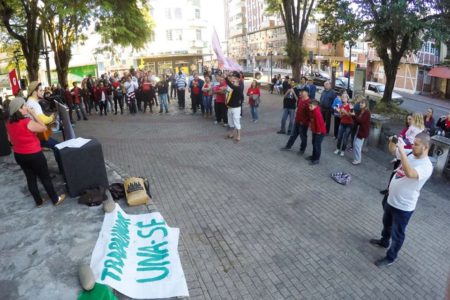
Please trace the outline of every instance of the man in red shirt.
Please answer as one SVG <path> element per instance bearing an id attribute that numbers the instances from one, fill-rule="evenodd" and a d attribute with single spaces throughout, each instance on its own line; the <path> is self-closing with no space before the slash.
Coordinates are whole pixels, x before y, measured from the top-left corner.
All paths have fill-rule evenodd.
<path id="1" fill-rule="evenodd" d="M 204 82 L 198 76 L 198 74 L 195 74 L 193 79 L 190 85 L 190 89 L 192 105 L 193 114 L 195 114 L 197 111 L 198 106 L 200 105 L 202 114 L 203 116 L 205 111 L 204 108 L 202 98 L 202 93 L 201 93 L 203 86 Z"/>
<path id="2" fill-rule="evenodd" d="M 300 149 L 298 153 L 299 155 L 303 155 L 305 151 L 307 144 L 307 132 L 310 121 L 310 111 L 309 109 L 310 101 L 307 89 L 301 91 L 301 96 L 297 103 L 297 108 L 294 127 L 291 135 L 285 147 L 281 148 L 282 151 L 286 150 L 290 150 L 296 139 L 300 135 L 301 142 Z"/>
<path id="3" fill-rule="evenodd" d="M 213 123 L 217 124 L 223 121 L 223 125 L 226 126 L 228 125 L 227 110 L 226 103 L 225 105 L 226 99 L 227 85 L 223 77 L 218 75 L 215 75 L 219 82 L 219 85 L 215 86 L 214 85 L 213 92 L 214 96 L 215 94 L 214 109 L 216 117 L 216 121 Z"/>
<path id="4" fill-rule="evenodd" d="M 80 121 L 82 115 L 83 116 L 83 120 L 88 120 L 85 113 L 84 109 L 81 105 L 80 107 L 81 101 L 81 97 L 82 93 L 81 89 L 77 86 L 77 82 L 73 82 L 73 88 L 71 91 L 71 93 L 73 101 L 73 108 L 76 112 L 77 116 L 77 120 Z M 80 113 L 81 110 L 81 114 Z"/>
<path id="5" fill-rule="evenodd" d="M 321 144 L 326 133 L 326 129 L 324 120 L 319 106 L 319 102 L 316 100 L 312 100 L 309 106 L 310 112 L 310 125 L 312 133 L 312 141 L 313 149 L 312 156 L 307 157 L 306 159 L 309 160 L 311 165 L 315 165 L 319 163 L 321 152 Z"/>

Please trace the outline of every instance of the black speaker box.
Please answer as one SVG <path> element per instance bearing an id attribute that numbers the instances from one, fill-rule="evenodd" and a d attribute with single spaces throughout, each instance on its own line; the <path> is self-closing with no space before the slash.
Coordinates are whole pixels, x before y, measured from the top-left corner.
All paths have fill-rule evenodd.
<path id="1" fill-rule="evenodd" d="M 63 175 L 67 190 L 71 197 L 78 197 L 85 189 L 97 186 L 103 186 L 108 189 L 108 182 L 101 144 L 96 139 L 92 139 L 80 148 L 64 148 L 59 150 L 60 164 L 61 171 Z"/>

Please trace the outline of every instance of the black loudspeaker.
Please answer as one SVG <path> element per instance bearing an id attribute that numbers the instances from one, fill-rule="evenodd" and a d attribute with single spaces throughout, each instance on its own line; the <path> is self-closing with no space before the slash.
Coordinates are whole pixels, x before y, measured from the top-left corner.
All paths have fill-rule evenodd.
<path id="1" fill-rule="evenodd" d="M 92 139 L 80 148 L 64 148 L 59 150 L 60 166 L 68 192 L 71 197 L 77 197 L 86 189 L 98 186 L 103 186 L 107 189 L 109 187 L 101 144 L 96 139 Z"/>

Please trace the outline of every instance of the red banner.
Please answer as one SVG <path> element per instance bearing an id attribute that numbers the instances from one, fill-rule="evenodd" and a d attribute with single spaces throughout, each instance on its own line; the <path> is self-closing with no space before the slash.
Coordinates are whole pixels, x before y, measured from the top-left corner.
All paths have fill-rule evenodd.
<path id="1" fill-rule="evenodd" d="M 15 68 L 13 70 L 9 72 L 9 77 L 12 91 L 13 95 L 15 95 L 16 96 L 20 90 L 20 84 L 17 77 Z"/>

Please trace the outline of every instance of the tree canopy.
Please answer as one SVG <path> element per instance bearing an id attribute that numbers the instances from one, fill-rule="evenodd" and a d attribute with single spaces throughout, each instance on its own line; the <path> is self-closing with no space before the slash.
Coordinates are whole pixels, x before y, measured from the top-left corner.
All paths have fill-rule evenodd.
<path id="1" fill-rule="evenodd" d="M 90 30 L 98 33 L 102 38 L 102 42 L 124 46 L 130 46 L 138 49 L 143 47 L 150 37 L 152 24 L 147 3 L 143 0 L 116 1 L 112 0 L 32 0 L 28 1 L 14 0 L 0 0 L 0 14 L 3 24 L 12 38 L 19 40 L 22 46 L 22 50 L 27 62 L 28 75 L 30 80 L 37 80 L 37 75 L 39 68 L 39 51 L 42 47 L 42 32 L 45 31 L 55 58 L 59 82 L 63 85 L 67 83 L 67 73 L 70 60 L 72 56 L 71 48 L 74 43 L 85 40 Z"/>
<path id="2" fill-rule="evenodd" d="M 320 0 L 319 6 L 323 7 L 324 31 L 329 30 L 331 31 L 343 24 L 343 28 L 350 25 L 352 20 L 356 20 L 356 26 L 366 34 L 366 40 L 370 40 L 378 55 L 383 62 L 386 78 L 386 86 L 382 101 L 388 103 L 391 99 L 397 72 L 401 58 L 407 54 L 416 51 L 421 47 L 423 42 L 432 38 L 437 41 L 449 39 L 449 28 L 448 24 L 449 16 L 449 0 L 423 0 L 419 1 L 405 0 L 388 1 L 384 0 Z"/>

